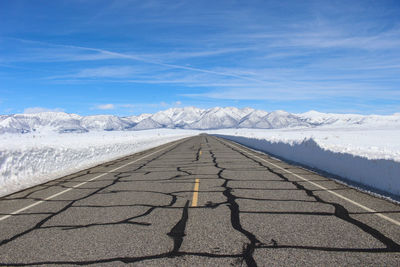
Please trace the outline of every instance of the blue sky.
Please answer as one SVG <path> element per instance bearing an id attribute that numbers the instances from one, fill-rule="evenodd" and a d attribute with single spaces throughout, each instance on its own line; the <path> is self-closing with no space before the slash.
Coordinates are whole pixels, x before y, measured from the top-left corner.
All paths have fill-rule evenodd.
<path id="1" fill-rule="evenodd" d="M 0 2 L 0 114 L 31 112 L 43 110 L 57 110 L 84 115 L 95 114 L 114 114 L 123 116 L 161 110 L 172 107 L 195 106 L 202 108 L 221 106 L 252 107 L 269 111 L 281 109 L 296 113 L 314 110 L 325 112 L 374 114 L 391 114 L 400 111 L 400 1 L 355 1 L 222 1 L 183 1 L 79 0 L 14 0 Z"/>

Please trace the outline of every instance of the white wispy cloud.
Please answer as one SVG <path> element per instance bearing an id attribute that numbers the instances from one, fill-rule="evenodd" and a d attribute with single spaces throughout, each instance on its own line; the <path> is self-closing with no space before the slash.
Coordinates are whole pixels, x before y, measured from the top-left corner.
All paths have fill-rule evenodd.
<path id="1" fill-rule="evenodd" d="M 79 71 L 71 74 L 59 75 L 48 77 L 50 79 L 57 79 L 76 78 L 80 79 L 89 78 L 127 78 L 137 75 L 135 74 L 143 73 L 143 68 L 137 68 L 130 66 L 101 66 L 103 67 L 90 68 L 86 68 Z"/>
<path id="2" fill-rule="evenodd" d="M 130 53 L 123 53 L 102 49 L 88 47 L 69 45 L 57 44 L 17 39 L 21 41 L 44 45 L 52 47 L 57 47 L 57 52 L 49 53 L 48 49 L 42 49 L 43 54 L 40 53 L 35 56 L 22 59 L 25 60 L 33 60 L 44 61 L 48 60 L 61 61 L 84 61 L 89 59 L 93 60 L 116 59 L 132 60 L 138 62 L 160 66 L 169 69 L 176 70 L 176 69 L 210 74 L 215 75 L 225 76 L 248 80 L 249 78 L 244 76 L 240 76 L 233 73 L 223 72 L 213 70 L 170 63 L 164 63 L 163 61 L 145 57 L 142 55 Z M 58 50 L 60 48 L 64 48 L 68 50 L 75 50 L 75 53 L 66 53 Z M 111 71 L 107 67 L 100 67 L 104 71 L 106 70 Z M 90 54 L 81 54 L 82 51 L 90 52 Z M 89 74 L 97 70 L 88 70 Z M 208 52 L 203 52 L 198 53 L 211 54 Z M 80 75 L 85 75 L 85 73 L 81 73 Z M 78 72 L 75 76 L 79 76 Z M 95 52 L 95 54 L 91 53 Z"/>
<path id="3" fill-rule="evenodd" d="M 101 104 L 103 105 L 98 105 L 95 107 L 96 109 L 105 110 L 111 110 L 115 109 L 115 105 L 113 104 Z"/>
<path id="4" fill-rule="evenodd" d="M 145 108 L 161 108 L 165 109 L 166 108 L 177 107 L 182 105 L 181 101 L 170 102 L 160 101 L 162 102 L 150 103 L 131 104 L 129 103 L 109 103 L 105 104 L 95 105 L 90 109 L 95 110 L 127 110 L 130 112 L 134 112 L 135 110 L 139 110 Z"/>
<path id="5" fill-rule="evenodd" d="M 53 108 L 55 109 L 40 107 L 27 107 L 29 108 L 25 108 L 23 113 L 28 114 L 40 113 L 45 112 L 64 112 L 64 109 L 60 108 Z"/>
<path id="6" fill-rule="evenodd" d="M 97 77 L 128 77 L 136 73 L 138 71 L 133 68 L 134 67 L 128 66 L 115 66 L 111 67 L 105 66 L 107 67 L 92 68 L 88 69 L 84 69 L 79 72 L 74 76 L 78 78 Z"/>

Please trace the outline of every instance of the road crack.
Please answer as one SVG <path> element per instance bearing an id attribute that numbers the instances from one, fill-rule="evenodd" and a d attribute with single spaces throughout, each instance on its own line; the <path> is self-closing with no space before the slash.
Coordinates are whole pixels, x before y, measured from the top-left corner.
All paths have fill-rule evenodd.
<path id="1" fill-rule="evenodd" d="M 228 206 L 230 210 L 230 218 L 232 226 L 234 229 L 244 235 L 249 241 L 249 243 L 245 244 L 244 243 L 242 255 L 244 261 L 246 262 L 247 266 L 258 266 L 253 256 L 255 248 L 261 246 L 262 244 L 256 237 L 254 234 L 247 230 L 242 227 L 240 219 L 240 209 L 239 205 L 236 201 L 237 198 L 232 192 L 233 189 L 229 186 L 229 182 L 233 180 L 223 176 L 223 172 L 227 169 L 222 167 L 218 165 L 216 154 L 211 150 L 209 150 L 213 162 L 215 167 L 219 170 L 218 174 L 218 178 L 224 181 L 222 185 L 220 186 L 224 188 L 223 194 L 227 199 Z"/>
<path id="2" fill-rule="evenodd" d="M 366 233 L 378 240 L 387 247 L 384 249 L 376 249 L 377 252 L 383 252 L 381 251 L 392 252 L 400 252 L 400 245 L 376 229 L 356 219 L 351 217 L 348 210 L 342 205 L 338 203 L 334 202 L 326 201 L 314 193 L 313 191 L 306 188 L 299 183 L 288 178 L 283 174 L 276 171 L 262 163 L 262 162 L 251 157 L 245 153 L 222 142 L 219 139 L 218 141 L 222 144 L 227 147 L 258 164 L 260 166 L 266 169 L 270 172 L 276 175 L 285 181 L 294 185 L 297 189 L 305 192 L 309 197 L 313 198 L 316 202 L 332 206 L 334 208 L 334 212 L 332 215 L 357 227 Z M 272 246 L 277 248 L 280 246 Z M 286 249 L 289 246 L 285 246 Z"/>

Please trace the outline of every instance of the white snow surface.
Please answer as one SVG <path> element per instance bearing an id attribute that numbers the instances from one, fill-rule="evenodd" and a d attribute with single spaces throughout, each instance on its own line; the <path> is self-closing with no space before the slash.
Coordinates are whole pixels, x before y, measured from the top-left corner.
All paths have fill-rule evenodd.
<path id="1" fill-rule="evenodd" d="M 7 195 L 32 186 L 106 162 L 176 140 L 190 136 L 197 135 L 199 131 L 185 130 L 157 129 L 155 130 L 134 131 L 128 132 L 124 131 L 73 133 L 61 133 L 48 132 L 39 134 L 35 133 L 23 134 L 6 134 L 0 135 L 0 196 Z M 100 125 L 100 127 L 107 127 L 114 124 L 113 117 L 110 121 L 107 117 L 105 120 L 106 124 Z"/>
<path id="2" fill-rule="evenodd" d="M 382 126 L 373 129 L 366 129 L 362 126 L 345 128 L 326 127 L 314 128 L 272 129 L 267 130 L 255 129 L 229 129 L 206 131 L 210 134 L 220 135 L 249 147 L 272 154 L 276 156 L 308 166 L 340 177 L 350 184 L 354 184 L 388 196 L 400 197 L 400 127 L 394 128 L 390 125 Z"/>

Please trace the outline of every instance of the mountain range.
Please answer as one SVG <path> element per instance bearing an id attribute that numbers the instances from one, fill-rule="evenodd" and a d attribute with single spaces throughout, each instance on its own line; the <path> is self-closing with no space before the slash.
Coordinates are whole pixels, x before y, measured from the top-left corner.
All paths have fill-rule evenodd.
<path id="1" fill-rule="evenodd" d="M 328 126 L 342 127 L 355 126 L 386 126 L 400 128 L 400 114 L 389 115 L 385 116 L 379 115 L 368 115 L 321 113 L 316 111 L 310 111 L 305 113 L 297 114 L 279 110 L 271 112 L 249 108 L 240 109 L 233 107 L 202 109 L 194 107 L 186 107 L 182 108 L 173 108 L 152 114 L 142 114 L 138 116 L 120 117 L 112 115 L 103 115 L 83 116 L 59 112 L 48 112 L 29 114 L 0 115 L 0 133 L 21 133 L 49 131 L 53 131 L 61 133 L 72 132 L 140 130 L 162 128 L 197 129 L 202 130 L 232 128 L 246 128 L 271 129 L 301 127 L 306 128 Z"/>

